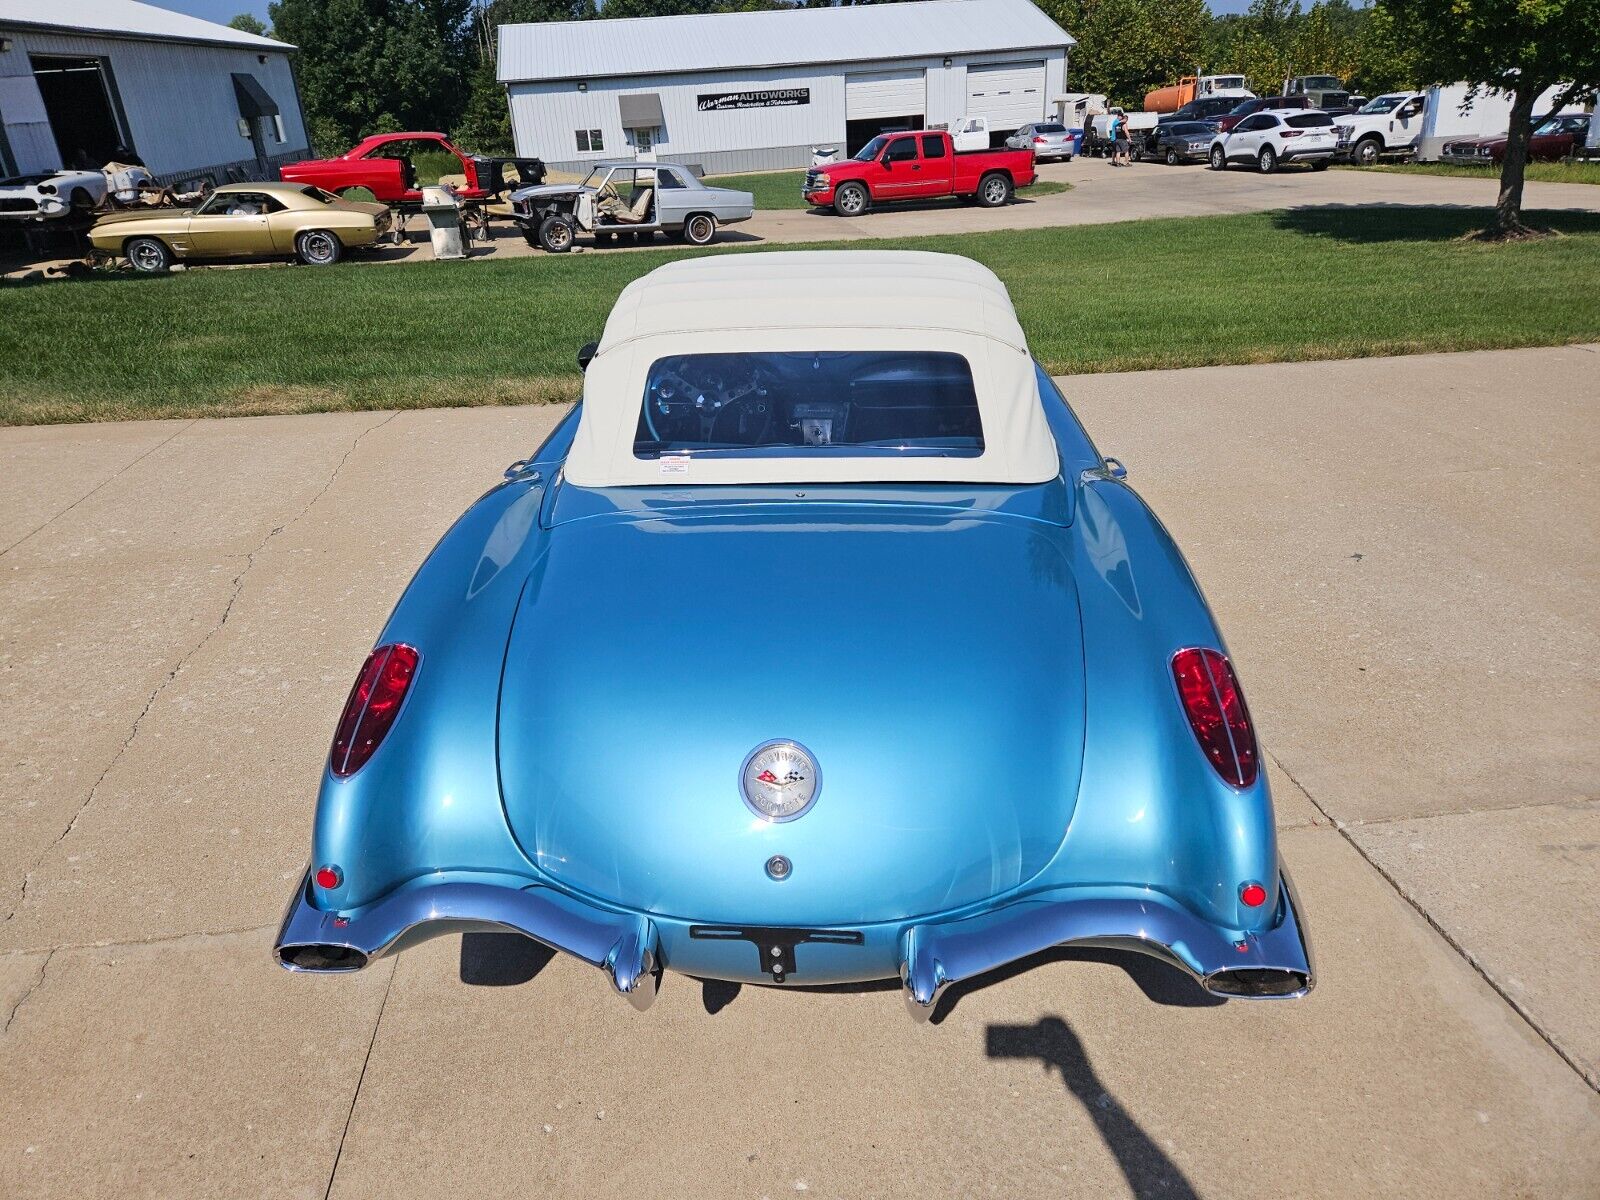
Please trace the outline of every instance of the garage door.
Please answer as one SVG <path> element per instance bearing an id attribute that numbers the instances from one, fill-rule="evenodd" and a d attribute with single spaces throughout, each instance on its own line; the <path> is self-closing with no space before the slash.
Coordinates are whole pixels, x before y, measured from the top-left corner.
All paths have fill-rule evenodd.
<path id="1" fill-rule="evenodd" d="M 968 65 L 968 115 L 987 117 L 991 130 L 1013 130 L 1024 124 L 1044 119 L 1045 83 L 1045 63 L 1040 61 Z"/>
<path id="2" fill-rule="evenodd" d="M 846 121 L 925 114 L 925 73 L 919 69 L 846 75 Z"/>

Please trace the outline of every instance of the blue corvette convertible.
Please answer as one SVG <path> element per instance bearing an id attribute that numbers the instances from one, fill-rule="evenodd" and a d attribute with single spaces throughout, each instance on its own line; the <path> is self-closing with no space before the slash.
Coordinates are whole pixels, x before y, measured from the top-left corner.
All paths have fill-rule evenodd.
<path id="1" fill-rule="evenodd" d="M 1049 377 L 1034 363 L 1003 284 L 981 265 L 925 252 L 794 252 L 678 260 L 627 286 L 585 362 L 584 399 L 537 451 L 466 512 L 419 569 L 360 674 L 338 725 L 318 800 L 309 869 L 292 897 L 274 952 L 291 971 L 354 971 L 426 937 L 475 928 L 513 930 L 602 968 L 614 990 L 644 1008 L 667 968 L 698 977 L 801 986 L 899 977 L 912 1014 L 927 1017 L 945 987 L 1061 944 L 1126 947 L 1162 958 L 1220 997 L 1299 997 L 1314 981 L 1298 904 L 1278 857 L 1272 807 L 1249 714 L 1215 623 L 1178 549 L 1109 459 L 1101 458 Z"/>

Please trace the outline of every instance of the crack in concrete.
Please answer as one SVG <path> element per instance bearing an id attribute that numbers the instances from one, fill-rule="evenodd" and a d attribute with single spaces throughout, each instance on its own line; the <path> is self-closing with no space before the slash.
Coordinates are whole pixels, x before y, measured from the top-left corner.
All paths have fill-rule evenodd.
<path id="1" fill-rule="evenodd" d="M 52 945 L 18 947 L 0 951 L 0 959 L 22 955 L 53 954 L 59 951 L 66 952 L 145 947 L 186 942 L 186 941 L 260 932 L 276 928 L 278 921 L 213 929 L 192 930 L 181 933 L 157 935 L 145 938 L 135 938 L 119 940 L 111 939 L 81 943 L 65 942 Z"/>
<path id="2" fill-rule="evenodd" d="M 34 873 L 50 854 L 72 834 L 83 815 L 89 809 L 106 779 L 115 768 L 138 736 L 142 723 L 158 699 L 185 667 L 224 627 L 244 589 L 244 581 L 254 567 L 257 557 L 264 552 L 274 539 L 306 516 L 329 491 L 340 473 L 363 439 L 399 415 L 396 410 L 360 431 L 335 465 L 328 479 L 313 497 L 288 521 L 271 529 L 258 545 L 246 555 L 244 563 L 231 582 L 231 592 L 218 621 L 184 654 L 154 689 L 132 723 L 128 734 L 98 777 L 64 829 L 37 857 L 25 873 L 15 901 L 1 924 L 9 923 L 24 906 Z"/>
<path id="3" fill-rule="evenodd" d="M 324 1194 L 324 1200 L 330 1200 L 342 1154 L 370 1061 L 393 984 L 397 968 L 392 965 L 372 1033 L 342 1130 Z"/>
<path id="4" fill-rule="evenodd" d="M 1342 823 L 1352 828 L 1381 827 L 1389 825 L 1451 818 L 1521 812 L 1537 809 L 1571 808 L 1600 803 L 1600 795 L 1585 795 L 1557 801 L 1536 801 L 1500 807 L 1473 808 L 1379 818 L 1350 820 Z"/>
<path id="5" fill-rule="evenodd" d="M 197 423 L 197 417 L 184 424 L 165 439 L 142 452 L 100 483 L 34 529 L 0 551 L 1 558 L 48 527 L 104 488 L 147 457 L 159 450 Z"/>
<path id="6" fill-rule="evenodd" d="M 1326 816 L 1339 834 L 1356 852 L 1471 968 L 1544 1043 L 1592 1090 L 1600 1093 L 1600 1079 L 1557 1042 L 1554 1037 L 1543 1029 L 1532 1013 L 1498 982 L 1486 967 L 1422 905 L 1397 878 L 1376 861 L 1352 835 L 1348 824 L 1334 818 L 1328 811 L 1296 777 L 1275 753 L 1266 751 L 1283 772 L 1306 796 L 1310 803 Z"/>
<path id="7" fill-rule="evenodd" d="M 37 975 L 31 984 L 11 1008 L 3 1026 L 0 1026 L 0 1037 L 6 1036 L 18 1012 L 23 1006 L 43 984 L 46 971 L 56 952 L 52 950 L 44 956 Z"/>

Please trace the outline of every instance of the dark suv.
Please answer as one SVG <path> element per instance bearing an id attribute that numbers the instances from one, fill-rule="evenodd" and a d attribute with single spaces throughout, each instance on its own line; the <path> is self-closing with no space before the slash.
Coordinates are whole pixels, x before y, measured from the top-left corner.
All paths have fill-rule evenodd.
<path id="1" fill-rule="evenodd" d="M 1240 102 L 1237 96 L 1207 96 L 1190 101 L 1174 112 L 1158 118 L 1158 125 L 1162 126 L 1177 121 L 1213 120 L 1232 111 Z"/>
<path id="2" fill-rule="evenodd" d="M 1313 107 L 1307 96 L 1289 96 L 1259 97 L 1240 102 L 1217 120 L 1219 131 L 1225 134 L 1246 117 L 1261 111 L 1289 109 L 1305 109 Z"/>

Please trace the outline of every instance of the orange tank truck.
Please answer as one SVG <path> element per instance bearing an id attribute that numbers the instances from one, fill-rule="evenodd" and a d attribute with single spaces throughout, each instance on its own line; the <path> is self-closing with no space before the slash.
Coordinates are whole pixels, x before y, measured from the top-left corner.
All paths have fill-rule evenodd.
<path id="1" fill-rule="evenodd" d="M 1178 83 L 1148 92 L 1144 99 L 1144 111 L 1164 114 L 1174 112 L 1187 103 L 1195 99 L 1197 94 L 1197 78 L 1192 76 L 1181 77 Z"/>

